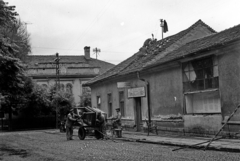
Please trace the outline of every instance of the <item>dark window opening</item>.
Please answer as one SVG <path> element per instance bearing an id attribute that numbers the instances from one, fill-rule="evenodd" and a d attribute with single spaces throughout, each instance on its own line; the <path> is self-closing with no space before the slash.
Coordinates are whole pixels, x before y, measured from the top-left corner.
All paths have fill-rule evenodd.
<path id="1" fill-rule="evenodd" d="M 108 95 L 108 116 L 111 117 L 113 113 L 112 106 L 112 95 L 110 92 Z"/>
<path id="2" fill-rule="evenodd" d="M 101 100 L 100 96 L 97 96 L 97 108 L 100 109 L 101 107 Z"/>
<path id="3" fill-rule="evenodd" d="M 121 111 L 121 115 L 124 116 L 125 116 L 125 102 L 124 95 L 124 91 L 119 91 L 119 107 Z"/>

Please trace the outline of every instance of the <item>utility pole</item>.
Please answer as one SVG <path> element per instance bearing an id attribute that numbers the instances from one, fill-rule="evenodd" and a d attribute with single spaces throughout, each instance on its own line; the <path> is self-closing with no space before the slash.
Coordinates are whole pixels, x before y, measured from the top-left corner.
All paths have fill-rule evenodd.
<path id="1" fill-rule="evenodd" d="M 56 53 L 56 58 L 54 60 L 56 64 L 56 91 L 55 96 L 59 95 L 58 94 L 60 86 L 60 82 L 59 73 L 60 73 L 59 66 L 59 62 L 60 60 L 59 55 L 60 54 Z M 57 96 L 56 99 L 56 130 L 58 127 L 58 101 Z"/>
<path id="2" fill-rule="evenodd" d="M 151 109 L 150 105 L 151 107 L 150 98 L 150 86 L 149 82 L 142 78 L 141 79 L 138 71 L 137 74 L 138 79 L 144 82 L 146 86 L 147 95 L 147 99 L 148 111 L 148 134 L 149 136 L 149 132 L 152 124 L 151 123 Z"/>
<path id="3" fill-rule="evenodd" d="M 96 48 L 93 49 L 93 51 L 96 55 L 96 60 L 98 56 L 98 52 L 99 53 L 102 51 L 100 49 L 96 47 Z"/>

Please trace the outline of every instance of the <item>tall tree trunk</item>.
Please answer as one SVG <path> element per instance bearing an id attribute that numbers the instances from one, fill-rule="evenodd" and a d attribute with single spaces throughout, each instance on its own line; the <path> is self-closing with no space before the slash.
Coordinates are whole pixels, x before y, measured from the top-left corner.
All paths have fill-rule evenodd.
<path id="1" fill-rule="evenodd" d="M 9 115 L 8 126 L 8 130 L 11 131 L 12 129 L 12 107 L 10 105 L 9 110 Z"/>

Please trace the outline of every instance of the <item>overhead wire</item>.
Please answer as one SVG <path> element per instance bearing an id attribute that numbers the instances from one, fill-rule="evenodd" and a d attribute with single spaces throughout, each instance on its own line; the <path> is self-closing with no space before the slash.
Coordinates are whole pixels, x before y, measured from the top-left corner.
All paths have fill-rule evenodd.
<path id="1" fill-rule="evenodd" d="M 85 53 L 81 50 L 77 49 L 70 49 L 58 48 L 44 47 L 31 47 L 33 48 L 47 50 L 58 50 L 73 51 L 78 51 L 79 53 L 79 51 L 83 53 Z M 124 52 L 114 51 L 110 51 L 102 50 L 102 52 L 111 53 L 127 53 L 129 52 Z"/>
<path id="2" fill-rule="evenodd" d="M 93 21 L 91 21 L 91 22 L 80 35 L 79 38 L 82 39 L 82 37 L 85 33 L 86 32 L 92 27 L 93 27 L 93 26 L 98 19 L 106 12 L 107 8 L 111 5 L 112 1 L 110 0 L 109 0 L 105 6 L 103 8 L 97 15 Z M 75 42 L 74 45 L 76 44 Z M 78 41 L 77 39 L 76 41 Z"/>

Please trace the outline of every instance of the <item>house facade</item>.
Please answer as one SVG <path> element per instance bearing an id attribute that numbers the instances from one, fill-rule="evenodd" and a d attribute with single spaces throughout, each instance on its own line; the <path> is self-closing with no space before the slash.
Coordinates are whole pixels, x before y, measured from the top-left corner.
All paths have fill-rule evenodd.
<path id="1" fill-rule="evenodd" d="M 148 39 L 136 54 L 116 66 L 108 71 L 87 82 L 84 86 L 90 86 L 92 93 L 92 104 L 97 107 L 107 112 L 109 116 L 115 113 L 115 108 L 120 107 L 123 117 L 122 121 L 124 125 L 132 126 L 136 125 L 137 131 L 141 131 L 144 121 L 149 119 L 149 114 L 151 120 L 155 122 L 159 129 L 177 131 L 175 130 L 195 131 L 202 132 L 211 131 L 215 132 L 219 130 L 228 118 L 236 108 L 240 101 L 240 83 L 239 85 L 240 69 L 239 63 L 240 55 L 239 41 L 240 35 L 240 26 L 236 26 L 232 28 L 217 33 L 200 20 L 187 29 L 176 34 L 159 41 Z M 240 109 L 234 115 L 228 123 L 229 131 L 236 131 L 240 129 Z"/>
<path id="2" fill-rule="evenodd" d="M 60 60 L 59 63 L 59 78 L 61 90 L 67 91 L 73 94 L 75 103 L 79 105 L 80 97 L 85 89 L 82 84 L 113 67 L 113 64 L 96 59 L 90 58 L 90 47 L 86 46 L 84 49 L 84 55 L 76 55 L 72 56 L 68 55 L 59 55 Z M 57 77 L 56 76 L 56 63 L 54 60 L 56 59 L 56 55 L 29 55 L 26 61 L 28 65 L 27 70 L 27 74 L 31 77 L 39 84 L 47 88 L 51 86 L 56 84 Z"/>

